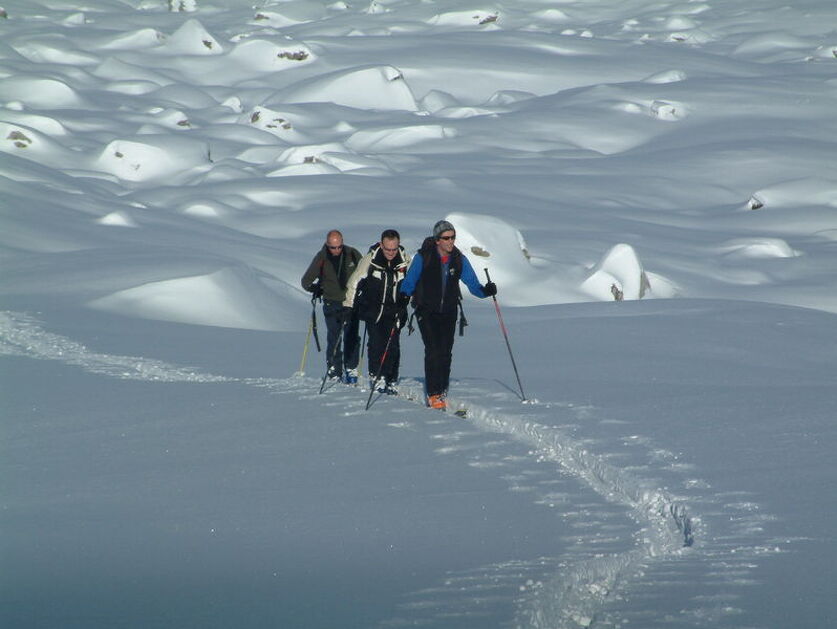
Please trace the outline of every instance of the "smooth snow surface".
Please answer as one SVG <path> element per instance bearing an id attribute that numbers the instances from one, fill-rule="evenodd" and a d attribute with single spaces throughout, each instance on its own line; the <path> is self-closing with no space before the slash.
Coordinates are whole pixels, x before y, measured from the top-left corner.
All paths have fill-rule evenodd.
<path id="1" fill-rule="evenodd" d="M 580 627 L 823 628 L 837 625 L 835 357 L 837 313 L 837 9 L 832 2 L 622 1 L 270 0 L 0 0 L 0 277 L 2 628 L 497 628 L 575 629 Z M 413 252 L 441 217 L 457 226 L 457 243 L 483 280 L 487 270 L 499 288 L 498 305 L 466 295 L 467 333 L 456 340 L 450 401 L 467 419 L 423 409 L 422 345 L 416 335 L 402 337 L 402 396 L 376 396 L 366 412 L 367 391 L 335 385 L 318 395 L 324 356 L 304 341 L 312 307 L 298 280 L 330 228 L 362 252 L 391 226 Z M 518 386 L 497 316 L 505 323 L 525 393 Z"/>

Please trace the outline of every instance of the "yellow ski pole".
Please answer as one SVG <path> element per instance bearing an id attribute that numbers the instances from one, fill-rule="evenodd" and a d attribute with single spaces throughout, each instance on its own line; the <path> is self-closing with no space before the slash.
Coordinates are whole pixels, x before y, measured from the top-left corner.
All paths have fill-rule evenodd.
<path id="1" fill-rule="evenodd" d="M 305 342 L 299 371 L 297 372 L 299 376 L 304 375 L 304 369 L 307 358 L 309 347 L 313 326 L 313 321 L 309 319 L 309 324 Z"/>

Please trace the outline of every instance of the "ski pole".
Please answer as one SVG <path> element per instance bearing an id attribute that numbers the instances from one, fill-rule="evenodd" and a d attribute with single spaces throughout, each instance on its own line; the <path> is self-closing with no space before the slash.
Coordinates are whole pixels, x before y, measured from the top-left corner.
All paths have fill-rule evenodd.
<path id="1" fill-rule="evenodd" d="M 333 349 L 330 361 L 327 361 L 326 371 L 322 379 L 319 394 L 322 394 L 324 390 L 326 381 L 328 377 L 329 369 L 330 365 L 333 364 L 334 360 L 336 357 L 337 353 L 340 349 L 344 331 L 348 323 L 347 321 L 343 321 Z"/>
<path id="2" fill-rule="evenodd" d="M 496 295 L 492 295 L 500 326 L 505 339 L 505 341 L 514 371 L 521 393 L 521 400 L 526 403 L 527 400 L 522 385 L 510 344 L 507 330 L 504 323 Z M 484 269 L 488 282 L 492 282 L 487 268 Z"/>
<path id="3" fill-rule="evenodd" d="M 298 374 L 303 375 L 308 352 L 309 348 L 310 340 L 313 326 L 311 321 L 309 320 L 308 330 L 307 333 Z"/>
<path id="4" fill-rule="evenodd" d="M 399 325 L 399 319 L 396 318 L 387 340 L 385 347 L 375 378 L 371 387 L 369 397 L 368 397 L 365 410 L 368 410 L 371 404 L 372 397 L 376 389 L 377 384 L 380 379 L 384 364 L 387 357 L 391 342 Z"/>

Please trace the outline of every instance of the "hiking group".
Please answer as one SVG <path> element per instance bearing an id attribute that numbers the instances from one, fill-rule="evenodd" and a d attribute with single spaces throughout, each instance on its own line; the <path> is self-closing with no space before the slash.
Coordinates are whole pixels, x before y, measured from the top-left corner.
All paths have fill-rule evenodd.
<path id="1" fill-rule="evenodd" d="M 457 320 L 460 316 L 460 333 L 466 323 L 462 314 L 460 280 L 478 299 L 497 295 L 496 285 L 491 281 L 481 284 L 467 257 L 455 246 L 456 232 L 451 222 L 441 220 L 434 225 L 431 236 L 426 238 L 415 256 L 411 257 L 400 243 L 400 234 L 394 229 L 383 230 L 379 241 L 364 255 L 344 244 L 342 234 L 336 230 L 330 231 L 322 248 L 313 258 L 301 281 L 302 287 L 313 295 L 312 300 L 322 298 L 322 308 L 327 327 L 326 360 L 326 379 L 357 385 L 360 344 L 359 321 L 365 322 L 369 371 L 373 387 L 380 385 L 379 392 L 389 394 L 397 393 L 400 359 L 400 331 L 408 322 L 407 304 L 412 304 L 424 346 L 424 365 L 427 406 L 445 411 Z"/>

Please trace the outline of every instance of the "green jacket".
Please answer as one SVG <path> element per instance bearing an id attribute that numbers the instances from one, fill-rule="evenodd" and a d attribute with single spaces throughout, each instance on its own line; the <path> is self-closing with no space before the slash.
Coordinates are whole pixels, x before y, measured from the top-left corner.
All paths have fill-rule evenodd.
<path id="1" fill-rule="evenodd" d="M 338 265 L 340 270 L 339 276 L 334 266 L 329 260 L 327 248 L 324 244 L 320 251 L 314 256 L 308 268 L 303 275 L 301 281 L 302 288 L 309 292 L 313 292 L 314 286 L 318 278 L 323 290 L 323 299 L 342 302 L 345 298 L 348 280 L 356 268 L 362 256 L 355 248 L 344 246 L 340 255 L 340 261 Z"/>

